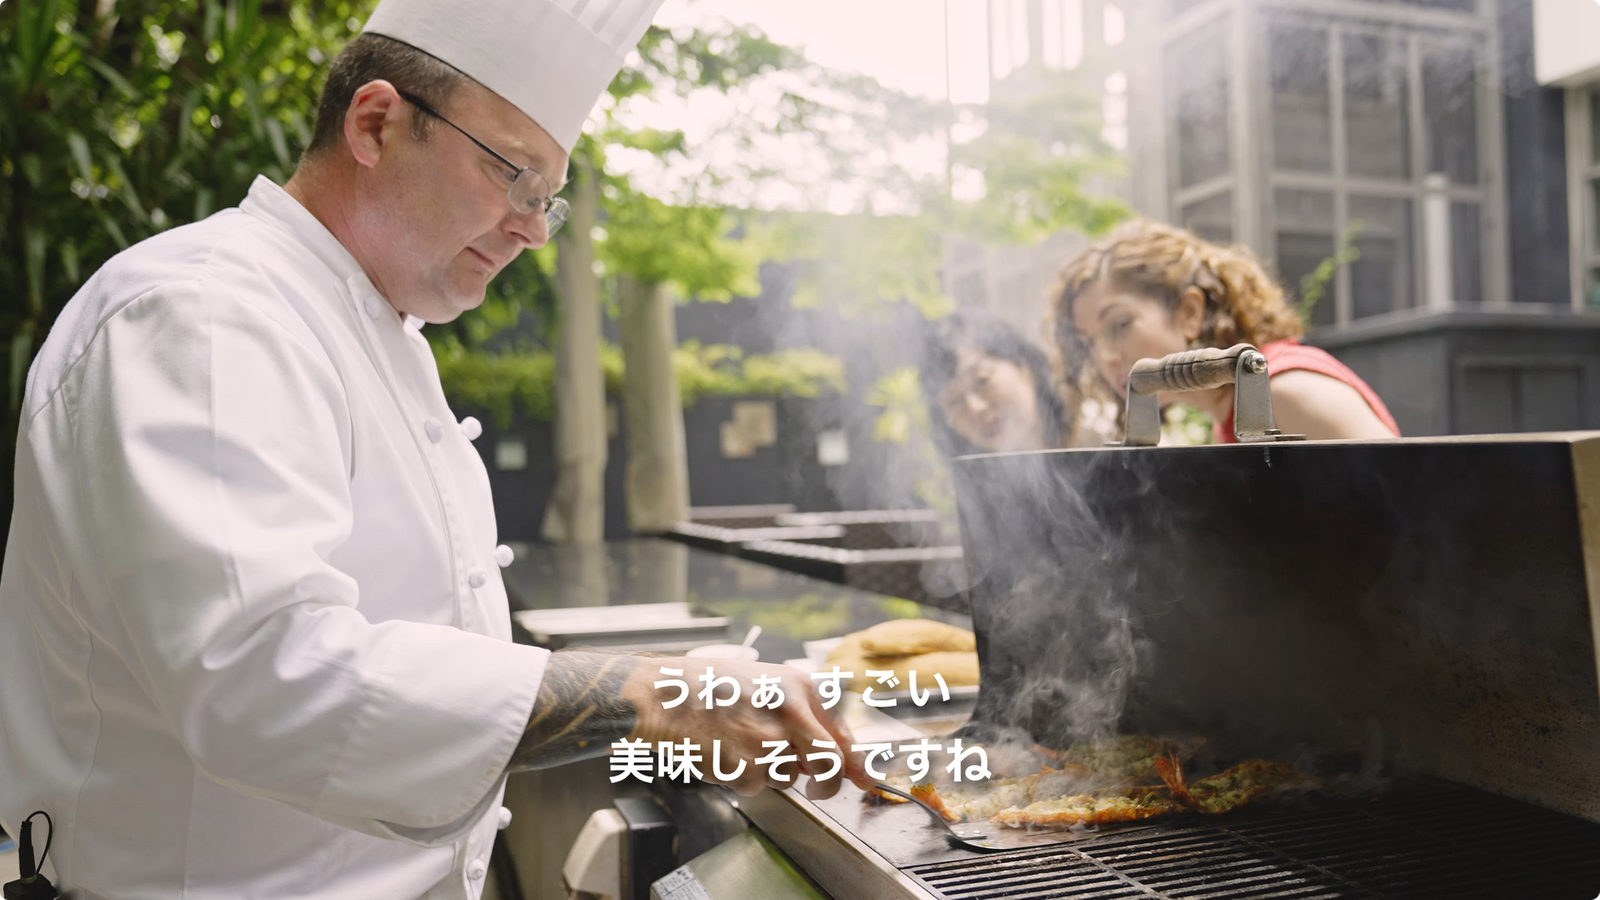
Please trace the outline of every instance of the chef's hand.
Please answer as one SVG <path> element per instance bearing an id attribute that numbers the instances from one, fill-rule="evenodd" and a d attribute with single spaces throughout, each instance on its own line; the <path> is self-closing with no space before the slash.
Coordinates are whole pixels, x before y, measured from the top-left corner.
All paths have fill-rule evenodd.
<path id="1" fill-rule="evenodd" d="M 650 658 L 635 669 L 622 696 L 636 707 L 638 722 L 630 737 L 650 742 L 690 740 L 700 745 L 704 759 L 700 767 L 706 781 L 714 781 L 712 743 L 721 740 L 721 767 L 726 771 L 738 770 L 740 759 L 746 762 L 739 776 L 725 783 L 742 795 L 752 796 L 768 785 L 780 789 L 793 786 L 795 774 L 827 774 L 836 764 L 825 757 L 807 763 L 807 754 L 834 753 L 843 761 L 843 768 L 825 781 L 808 778 L 805 794 L 813 800 L 834 796 L 845 777 L 866 790 L 873 782 L 865 770 L 863 754 L 853 751 L 854 739 L 847 728 L 822 706 L 811 679 L 800 670 L 787 666 L 708 658 Z M 727 675 L 737 680 L 741 688 L 737 702 L 708 710 L 699 693 L 706 683 L 696 680 L 710 667 L 718 680 Z M 785 697 L 778 708 L 756 708 L 751 700 L 755 693 L 757 675 L 776 680 Z M 787 741 L 781 755 L 798 757 L 794 763 L 756 766 L 755 762 L 772 751 L 762 742 Z M 682 694 L 677 686 L 654 687 L 654 682 L 679 679 L 690 684 L 689 696 L 669 710 L 663 706 Z M 715 695 L 726 700 L 732 691 L 725 681 Z M 682 670 L 683 676 L 662 675 L 661 667 Z M 816 741 L 831 742 L 835 747 L 818 747 Z"/>

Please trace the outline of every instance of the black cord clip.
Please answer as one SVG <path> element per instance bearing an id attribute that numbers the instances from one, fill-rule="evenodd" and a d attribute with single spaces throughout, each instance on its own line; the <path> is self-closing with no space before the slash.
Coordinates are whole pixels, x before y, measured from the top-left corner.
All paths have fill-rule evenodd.
<path id="1" fill-rule="evenodd" d="M 40 810 L 29 815 L 22 823 L 18 837 L 20 879 L 3 885 L 3 900 L 59 900 L 59 893 L 47 878 L 39 873 L 48 855 L 53 838 L 54 827 L 53 821 L 47 812 Z M 42 815 L 49 828 L 44 851 L 35 862 L 32 837 L 32 820 Z"/>

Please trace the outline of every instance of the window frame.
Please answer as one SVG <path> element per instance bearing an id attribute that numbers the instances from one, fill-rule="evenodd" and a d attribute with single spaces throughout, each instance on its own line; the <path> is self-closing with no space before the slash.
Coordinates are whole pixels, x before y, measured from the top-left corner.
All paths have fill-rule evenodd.
<path id="1" fill-rule="evenodd" d="M 1600 148 L 1594 146 L 1596 98 L 1600 98 L 1600 83 L 1565 90 L 1566 114 L 1571 304 L 1574 311 L 1600 311 L 1600 304 L 1590 304 L 1590 298 L 1600 298 L 1600 220 L 1596 192 L 1600 190 Z"/>
<path id="2" fill-rule="evenodd" d="M 1476 184 L 1451 183 L 1443 193 L 1448 203 L 1475 203 L 1479 229 L 1481 298 L 1485 304 L 1504 305 L 1510 301 L 1498 278 L 1505 256 L 1503 230 L 1494 227 L 1500 216 L 1503 150 L 1498 137 L 1499 111 L 1494 68 L 1496 41 L 1477 16 L 1401 8 L 1382 20 L 1330 14 L 1327 2 L 1262 2 L 1262 25 L 1279 24 L 1318 30 L 1327 38 L 1328 78 L 1332 165 L 1330 173 L 1275 169 L 1270 60 L 1264 51 L 1254 84 L 1262 111 L 1257 140 L 1263 148 L 1265 197 L 1271 198 L 1277 189 L 1313 190 L 1334 195 L 1333 245 L 1335 249 L 1349 224 L 1351 196 L 1404 199 L 1411 201 L 1411 287 L 1406 306 L 1390 306 L 1389 313 L 1430 306 L 1430 274 L 1425 256 L 1428 238 L 1425 202 L 1433 191 L 1427 187 L 1429 143 L 1422 61 L 1427 46 L 1471 46 L 1478 60 L 1475 96 L 1478 162 Z M 1408 177 L 1380 178 L 1349 174 L 1344 40 L 1351 36 L 1377 36 L 1402 42 L 1407 79 Z M 1369 317 L 1355 318 L 1354 280 L 1348 262 L 1338 267 L 1331 298 L 1337 311 L 1331 328 L 1344 328 Z M 1277 259 L 1277 210 L 1271 203 L 1262 207 L 1266 222 L 1257 242 L 1265 259 Z M 1455 20 L 1450 28 L 1439 28 L 1441 16 Z"/>
<path id="3" fill-rule="evenodd" d="M 1172 118 L 1163 95 L 1162 112 L 1144 123 L 1161 166 L 1160 185 L 1147 184 L 1142 191 L 1153 209 L 1175 223 L 1186 207 L 1226 192 L 1232 192 L 1234 241 L 1254 247 L 1265 261 L 1277 259 L 1277 213 L 1272 201 L 1279 188 L 1331 192 L 1335 203 L 1334 247 L 1349 222 L 1349 196 L 1403 197 L 1412 201 L 1412 286 L 1406 309 L 1429 306 L 1425 205 L 1429 150 L 1422 78 L 1425 45 L 1471 45 L 1477 59 L 1475 100 L 1478 177 L 1475 185 L 1451 183 L 1445 193 L 1449 203 L 1476 203 L 1479 232 L 1481 301 L 1484 305 L 1510 305 L 1504 171 L 1504 141 L 1499 100 L 1500 46 L 1494 3 L 1478 0 L 1471 12 L 1441 10 L 1365 0 L 1205 0 L 1165 24 L 1155 45 L 1163 62 L 1168 47 L 1221 16 L 1231 16 L 1230 39 L 1248 52 L 1230 54 L 1237 61 L 1230 69 L 1230 165 L 1225 175 L 1180 189 L 1177 182 L 1179 148 L 1175 136 L 1164 133 Z M 1397 36 L 1405 42 L 1408 85 L 1409 177 L 1395 180 L 1348 175 L 1342 34 Z M 1331 172 L 1278 171 L 1275 166 L 1270 55 L 1261 36 L 1274 23 L 1319 29 L 1328 40 L 1330 108 L 1334 162 Z M 1328 300 L 1337 308 L 1331 330 L 1354 324 L 1349 264 L 1341 266 Z M 1154 84 L 1165 85 L 1165 72 L 1158 73 Z"/>

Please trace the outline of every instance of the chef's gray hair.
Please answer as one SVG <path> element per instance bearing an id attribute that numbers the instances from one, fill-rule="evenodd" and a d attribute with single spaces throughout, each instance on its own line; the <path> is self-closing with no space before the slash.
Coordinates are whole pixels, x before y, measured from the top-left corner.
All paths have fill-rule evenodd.
<path id="1" fill-rule="evenodd" d="M 365 84 L 380 79 L 388 81 L 400 90 L 420 97 L 435 109 L 444 110 L 456 90 L 470 82 L 470 77 L 435 57 L 408 44 L 381 35 L 362 34 L 351 40 L 332 62 L 318 105 L 312 140 L 304 155 L 305 160 L 312 159 L 338 146 L 343 137 L 344 118 L 356 91 Z M 412 134 L 419 140 L 426 140 L 434 127 L 433 117 L 412 110 Z"/>

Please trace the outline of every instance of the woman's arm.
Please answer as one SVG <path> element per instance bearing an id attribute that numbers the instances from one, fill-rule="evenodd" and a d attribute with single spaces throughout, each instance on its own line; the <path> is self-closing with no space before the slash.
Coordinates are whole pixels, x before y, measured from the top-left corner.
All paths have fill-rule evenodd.
<path id="1" fill-rule="evenodd" d="M 1270 381 L 1275 419 L 1278 428 L 1287 433 L 1303 433 L 1311 440 L 1364 439 L 1392 438 L 1396 436 L 1378 416 L 1357 389 L 1333 377 L 1308 370 L 1296 369 L 1272 376 Z"/>

